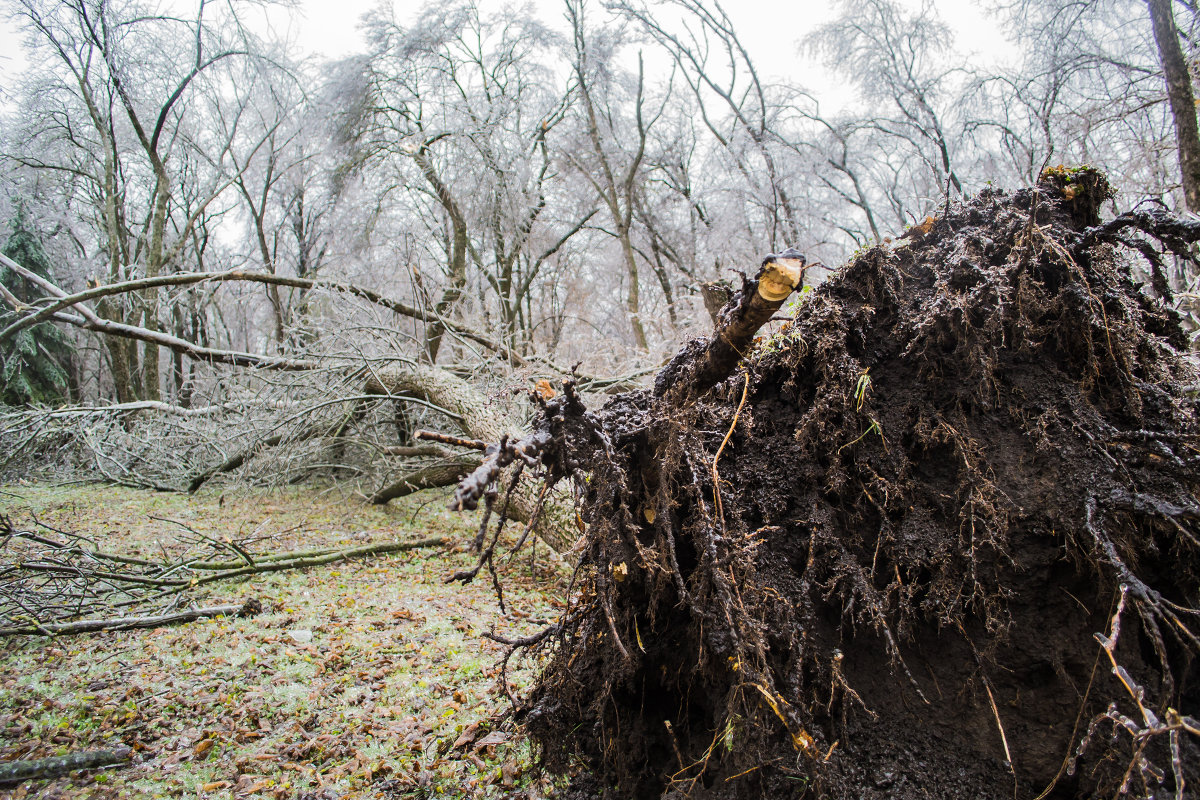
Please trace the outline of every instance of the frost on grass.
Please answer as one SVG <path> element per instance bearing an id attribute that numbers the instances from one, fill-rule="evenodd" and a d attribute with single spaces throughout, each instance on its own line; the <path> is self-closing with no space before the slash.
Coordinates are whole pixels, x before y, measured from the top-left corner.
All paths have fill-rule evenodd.
<path id="1" fill-rule="evenodd" d="M 150 631 L 114 632 L 55 640 L 39 637 L 7 641 L 0 662 L 0 760 L 31 759 L 82 750 L 130 746 L 135 759 L 128 767 L 0 788 L 0 797 L 213 797 L 320 798 L 545 796 L 528 747 L 493 729 L 489 720 L 508 707 L 496 663 L 503 650 L 482 636 L 496 621 L 496 601 L 487 586 L 445 586 L 445 573 L 470 563 L 474 556 L 454 550 L 426 550 L 200 587 L 189 599 L 204 605 L 258 596 L 267 610 L 256 618 L 212 620 Z M 472 524 L 422 501 L 394 503 L 395 509 L 368 508 L 309 491 L 250 492 L 219 505 L 216 494 L 191 498 L 112 488 L 55 489 L 5 486 L 7 511 L 23 524 L 31 513 L 54 527 L 85 533 L 107 548 L 133 555 L 174 548 L 179 527 L 150 517 L 176 518 L 209 535 L 229 531 L 261 537 L 279 550 L 445 535 L 452 542 L 469 543 Z M 523 560 L 507 572 L 511 617 L 498 621 L 499 630 L 523 634 L 552 614 L 553 577 Z M 524 664 L 508 675 L 519 690 L 530 677 Z"/>

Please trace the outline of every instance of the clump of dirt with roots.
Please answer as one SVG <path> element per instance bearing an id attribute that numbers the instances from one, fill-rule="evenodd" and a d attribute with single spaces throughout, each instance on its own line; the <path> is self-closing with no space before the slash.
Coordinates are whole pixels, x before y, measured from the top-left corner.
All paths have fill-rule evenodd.
<path id="1" fill-rule="evenodd" d="M 691 403 L 668 402 L 670 386 L 620 395 L 593 412 L 571 389 L 541 403 L 535 434 L 506 450 L 550 482 L 572 483 L 584 529 L 570 607 L 555 626 L 512 645 L 540 655 L 541 675 L 515 711 L 551 772 L 574 775 L 568 796 L 618 798 L 973 798 L 1196 797 L 1200 784 L 1200 455 L 1199 380 L 1163 274 L 1166 250 L 1187 256 L 1200 225 L 1151 209 L 1101 223 L 1096 211 L 1112 192 L 1096 170 L 1059 168 L 1045 173 L 1038 187 L 1009 194 L 989 189 L 915 228 L 904 239 L 862 252 L 802 301 L 793 321 L 761 340 L 729 376 Z M 1157 294 L 1133 280 L 1136 260 L 1149 270 Z"/>

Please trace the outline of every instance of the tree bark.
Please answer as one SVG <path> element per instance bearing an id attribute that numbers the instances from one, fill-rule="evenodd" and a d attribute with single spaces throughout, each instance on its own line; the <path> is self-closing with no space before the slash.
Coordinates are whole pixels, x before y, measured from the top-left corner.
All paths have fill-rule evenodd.
<path id="1" fill-rule="evenodd" d="M 385 504 L 391 500 L 425 489 L 454 485 L 473 470 L 479 464 L 479 459 L 474 457 L 459 457 L 449 463 L 438 463 L 407 473 L 397 480 L 375 492 L 369 499 L 372 504 Z"/>
<path id="2" fill-rule="evenodd" d="M 1198 127 L 1195 100 L 1187 65 L 1178 37 L 1170 0 L 1147 0 L 1156 44 L 1165 79 L 1167 93 L 1173 115 L 1176 133 L 1178 158 L 1186 207 L 1192 213 L 1200 213 L 1200 131 Z"/>
<path id="3" fill-rule="evenodd" d="M 456 414 L 461 418 L 460 429 L 470 437 L 487 442 L 498 442 L 505 435 L 518 439 L 522 426 L 482 396 L 466 381 L 445 370 L 434 366 L 417 364 L 394 364 L 372 373 L 366 382 L 365 392 L 392 395 L 404 393 L 427 401 Z M 571 547 L 578 535 L 573 508 L 563 493 L 555 492 L 543 502 L 535 532 L 556 552 L 564 552 Z M 527 523 L 538 507 L 538 491 L 529 480 L 520 482 L 514 491 L 510 504 L 510 517 Z M 507 487 L 513 467 L 509 466 L 500 476 L 498 484 Z"/>
<path id="4" fill-rule="evenodd" d="M 15 761 L 0 765 L 0 783 L 10 783 L 33 779 L 45 779 L 58 777 L 68 774 L 72 771 L 124 764 L 132 759 L 132 749 L 126 746 L 121 746 L 111 750 L 85 751 L 41 759 Z"/>
<path id="5" fill-rule="evenodd" d="M 62 623 L 50 623 L 4 628 L 0 628 L 0 636 L 25 635 L 71 635 L 97 632 L 109 630 L 149 629 L 221 616 L 252 616 L 262 611 L 262 605 L 256 598 L 239 605 L 227 605 L 195 609 L 162 615 L 106 619 L 84 620 Z"/>

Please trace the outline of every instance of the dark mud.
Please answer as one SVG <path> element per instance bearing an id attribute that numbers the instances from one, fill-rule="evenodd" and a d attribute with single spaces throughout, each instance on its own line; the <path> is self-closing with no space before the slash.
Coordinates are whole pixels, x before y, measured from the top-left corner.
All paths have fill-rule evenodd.
<path id="1" fill-rule="evenodd" d="M 1200 684 L 1200 470 L 1196 378 L 1176 316 L 1131 276 L 1131 251 L 1117 240 L 1152 224 L 1099 227 L 1096 210 L 1109 191 L 1098 173 L 1058 170 L 1033 191 L 983 193 L 898 243 L 865 251 L 805 300 L 794 321 L 759 344 L 745 365 L 696 406 L 670 408 L 649 392 L 624 395 L 593 414 L 552 404 L 542 423 L 551 432 L 550 469 L 577 478 L 586 530 L 577 597 L 557 636 L 540 640 L 546 664 L 520 715 L 551 771 L 578 775 L 571 791 L 578 797 L 1073 798 L 1128 796 L 1195 797 L 1200 781 Z"/>

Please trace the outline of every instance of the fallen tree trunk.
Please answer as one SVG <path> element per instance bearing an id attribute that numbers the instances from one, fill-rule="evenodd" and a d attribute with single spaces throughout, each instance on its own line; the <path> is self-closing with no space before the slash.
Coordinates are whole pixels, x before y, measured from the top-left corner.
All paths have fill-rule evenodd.
<path id="1" fill-rule="evenodd" d="M 478 465 L 478 458 L 461 457 L 446 463 L 439 463 L 417 469 L 406 473 L 396 480 L 378 490 L 368 498 L 368 502 L 375 504 L 385 504 L 394 499 L 408 495 L 417 491 L 454 485 L 471 472 Z"/>
<path id="2" fill-rule="evenodd" d="M 90 470 L 117 484 L 174 492 L 183 485 L 193 493 L 217 475 L 237 470 L 263 451 L 293 442 L 320 440 L 330 433 L 327 425 L 287 430 L 296 417 L 353 399 L 329 395 L 330 386 L 347 379 L 357 383 L 372 368 L 362 349 L 311 346 L 307 357 L 235 351 L 191 341 L 163 331 L 108 319 L 91 305 L 124 294 L 153 294 L 164 287 L 194 287 L 231 282 L 247 282 L 312 290 L 320 289 L 359 299 L 483 347 L 492 359 L 560 374 L 575 374 L 541 356 L 517 354 L 504 344 L 456 322 L 356 285 L 238 270 L 210 273 L 181 273 L 137 279 L 71 293 L 0 254 L 0 262 L 46 293 L 33 308 L 0 286 L 0 300 L 18 312 L 18 318 L 0 331 L 0 343 L 33 325 L 54 320 L 117 339 L 145 342 L 203 364 L 297 373 L 296 378 L 257 390 L 271 396 L 243 403 L 219 402 L 196 410 L 150 400 L 109 407 L 25 412 L 28 420 L 80 418 L 76 426 L 56 425 L 43 438 L 40 425 L 11 450 L 0 454 L 0 471 L 21 458 L 31 470 L 45 464 L 29 454 L 40 446 L 62 450 L 60 439 L 83 443 Z M 397 387 L 410 379 L 434 393 L 455 392 L 451 378 L 438 378 L 439 368 L 393 365 L 368 381 L 375 392 L 403 402 L 428 402 L 384 387 L 385 383 Z M 316 465 L 287 463 L 291 453 L 278 453 L 273 465 L 286 464 L 288 480 L 297 481 L 314 469 L 369 471 L 341 458 L 347 441 L 339 432 L 331 434 L 331 447 L 310 446 L 299 452 Z M 221 425 L 220 412 L 300 404 L 295 397 L 308 397 L 313 403 L 283 422 L 248 415 L 236 417 L 233 437 L 219 429 L 198 433 L 192 422 L 212 416 L 214 426 Z M 550 501 L 540 534 L 556 549 L 567 547 L 573 539 L 563 497 Z M 155 428 L 158 420 L 139 419 L 136 432 L 124 419 L 152 410 L 178 418 L 171 427 L 188 455 L 203 459 L 191 464 L 180 458 L 180 450 Z M 504 413 L 482 406 L 464 423 L 464 430 L 484 432 L 493 440 Z M 631 385 L 650 370 L 638 370 L 626 375 L 610 377 L 578 376 L 580 384 L 604 392 Z M 103 427 L 90 424 L 90 418 L 102 419 L 105 415 L 120 416 L 120 422 Z M 536 500 L 524 496 L 515 506 L 518 516 L 531 510 Z M 222 452 L 224 441 L 249 442 L 238 452 Z M 197 437 L 220 445 L 192 449 Z M 318 381 L 303 376 L 328 370 Z M 458 422 L 460 415 L 444 412 Z"/>
<path id="3" fill-rule="evenodd" d="M 505 436 L 516 436 L 521 430 L 521 425 L 481 395 L 466 381 L 443 369 L 426 365 L 397 363 L 371 373 L 364 386 L 364 392 L 391 396 L 406 394 L 422 399 L 453 412 L 458 417 L 460 430 L 474 439 L 495 443 Z M 567 552 L 579 534 L 569 497 L 557 492 L 548 499 L 541 498 L 538 491 L 526 483 L 518 486 L 511 499 L 511 517 L 526 523 L 538 512 L 535 530 L 538 536 L 557 552 Z M 399 495 L 390 493 L 401 488 L 403 479 L 377 491 L 371 498 L 372 502 L 383 503 Z M 512 471 L 505 471 L 500 480 L 506 480 Z"/>

